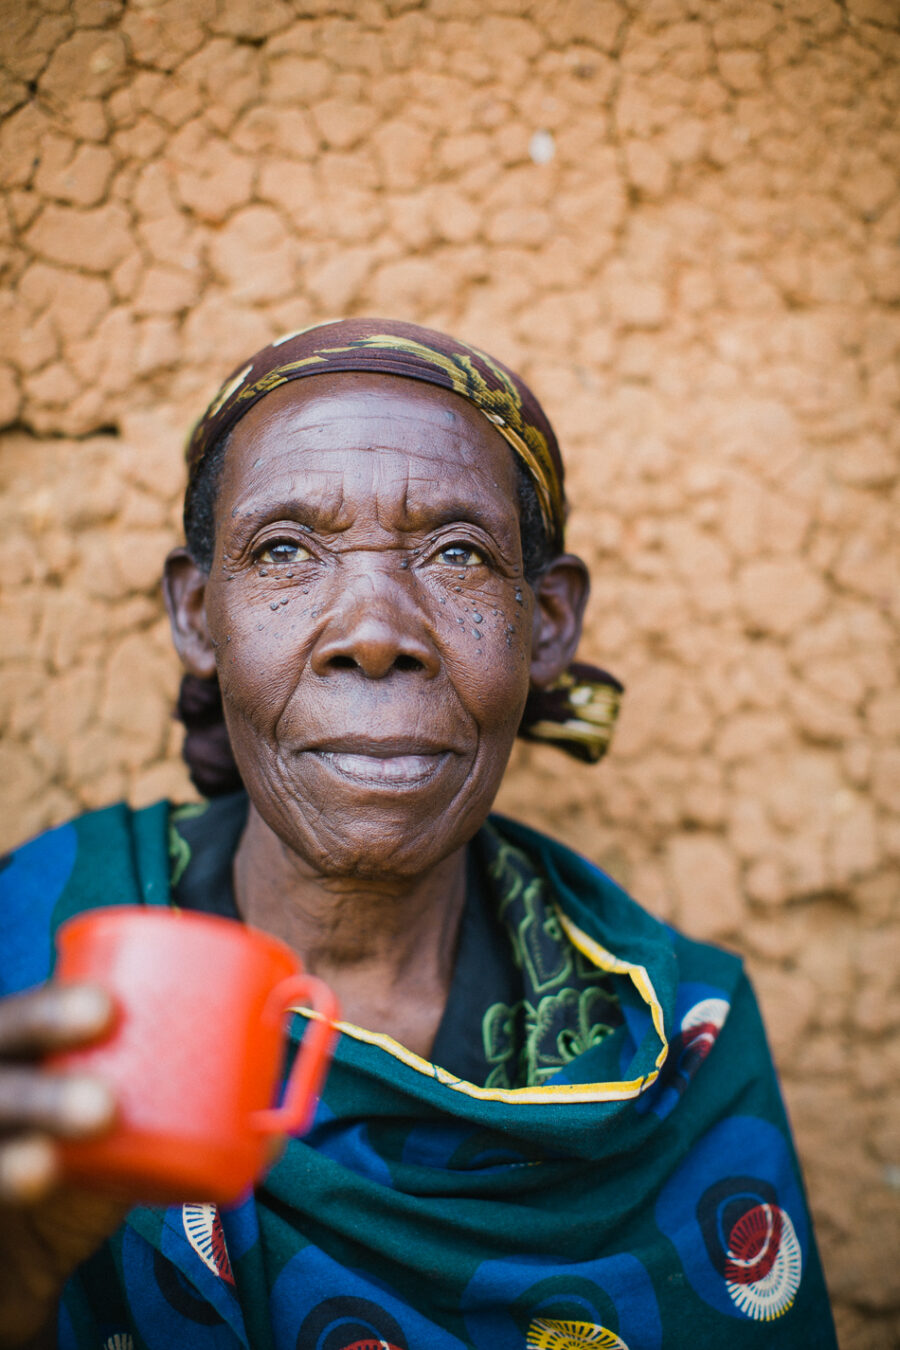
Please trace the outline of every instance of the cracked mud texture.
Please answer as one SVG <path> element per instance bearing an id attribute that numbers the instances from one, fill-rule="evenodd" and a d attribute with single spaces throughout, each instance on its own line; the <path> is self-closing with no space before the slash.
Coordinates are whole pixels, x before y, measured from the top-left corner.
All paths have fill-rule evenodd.
<path id="1" fill-rule="evenodd" d="M 444 327 L 502 356 L 531 379 L 555 422 L 569 463 L 570 545 L 591 563 L 594 587 L 583 651 L 624 678 L 629 690 L 614 751 L 599 771 L 578 768 L 537 747 L 519 749 L 500 806 L 567 840 L 607 867 L 657 914 L 745 953 L 763 1003 L 799 1142 L 845 1350 L 900 1346 L 900 1109 L 900 915 L 900 725 L 897 495 L 900 440 L 900 29 L 896 0 L 429 0 L 265 0 L 7 0 L 0 8 L 0 245 L 4 275 L 0 322 L 0 714 L 4 844 L 123 794 L 138 802 L 188 793 L 170 710 L 178 679 L 156 581 L 165 550 L 178 540 L 182 436 L 232 363 L 278 333 L 341 314 L 382 313 Z"/>

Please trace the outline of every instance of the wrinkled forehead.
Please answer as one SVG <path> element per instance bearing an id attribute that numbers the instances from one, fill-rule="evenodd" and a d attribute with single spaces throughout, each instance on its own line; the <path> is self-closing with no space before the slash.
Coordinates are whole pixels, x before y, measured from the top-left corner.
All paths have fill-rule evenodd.
<path id="1" fill-rule="evenodd" d="M 511 448 L 479 411 L 453 392 L 400 377 L 360 373 L 336 373 L 284 385 L 262 400 L 234 427 L 229 438 L 222 482 L 223 509 L 242 510 L 250 500 L 273 494 L 287 498 L 302 492 L 340 506 L 343 497 L 358 504 L 371 496 L 418 514 L 427 503 L 454 503 L 460 516 L 478 516 L 486 509 L 496 514 L 504 505 L 518 518 L 517 472 Z"/>
<path id="2" fill-rule="evenodd" d="M 304 449 L 323 448 L 333 444 L 392 451 L 418 451 L 436 460 L 447 446 L 456 446 L 471 459 L 510 457 L 510 447 L 494 426 L 477 409 L 455 392 L 397 375 L 367 372 L 330 372 L 280 386 L 259 402 L 232 428 L 228 438 L 230 445 L 258 445 L 269 452 L 285 441 Z"/>

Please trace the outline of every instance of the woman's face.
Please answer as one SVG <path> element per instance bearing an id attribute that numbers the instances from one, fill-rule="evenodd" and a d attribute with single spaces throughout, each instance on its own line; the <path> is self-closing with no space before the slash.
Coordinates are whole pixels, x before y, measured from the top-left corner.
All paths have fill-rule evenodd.
<path id="1" fill-rule="evenodd" d="M 483 822 L 499 786 L 529 690 L 533 649 L 547 615 L 523 577 L 514 464 L 507 444 L 479 412 L 454 394 L 407 379 L 341 374 L 290 383 L 268 395 L 238 422 L 228 448 L 217 499 L 215 555 L 199 612 L 217 667 L 232 747 L 251 800 L 278 837 L 318 872 L 365 877 L 416 875 L 466 842 Z"/>

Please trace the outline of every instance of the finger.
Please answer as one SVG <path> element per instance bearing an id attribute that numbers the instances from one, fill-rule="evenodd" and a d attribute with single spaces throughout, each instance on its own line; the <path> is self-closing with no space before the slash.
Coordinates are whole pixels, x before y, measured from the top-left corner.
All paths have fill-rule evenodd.
<path id="1" fill-rule="evenodd" d="M 0 1203 L 30 1204 L 40 1200 L 52 1190 L 59 1178 L 60 1170 L 57 1152 L 51 1140 L 37 1133 L 0 1143 Z"/>
<path id="2" fill-rule="evenodd" d="M 43 1131 L 62 1137 L 77 1138 L 98 1133 L 111 1124 L 115 1115 L 115 1100 L 109 1088 L 98 1079 L 81 1074 L 54 1074 L 42 1069 L 7 1066 L 0 1070 L 0 1129 L 4 1132 L 18 1129 Z"/>
<path id="3" fill-rule="evenodd" d="M 114 1005 L 108 993 L 99 986 L 88 984 L 61 986 L 48 984 L 24 993 L 0 999 L 0 1057 L 47 1053 L 81 1044 L 103 1033 L 110 1025 L 114 1016 Z"/>

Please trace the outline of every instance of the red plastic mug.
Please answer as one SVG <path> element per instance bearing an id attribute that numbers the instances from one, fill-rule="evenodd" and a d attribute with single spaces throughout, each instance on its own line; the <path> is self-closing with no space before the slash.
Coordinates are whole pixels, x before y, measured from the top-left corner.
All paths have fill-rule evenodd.
<path id="1" fill-rule="evenodd" d="M 232 920 L 179 911 L 127 906 L 86 911 L 61 925 L 56 937 L 58 957 L 54 977 L 58 982 L 93 981 L 110 991 L 118 1011 L 112 1033 L 87 1048 L 52 1056 L 53 1067 L 87 1071 L 105 1080 L 115 1093 L 119 1111 L 112 1129 L 96 1139 L 66 1142 L 60 1146 L 66 1177 L 112 1188 L 144 1201 L 233 1201 L 261 1175 L 271 1157 L 271 1136 L 300 1133 L 307 1127 L 330 1060 L 339 1008 L 334 994 L 323 982 L 306 974 L 294 953 L 281 941 Z M 285 1013 L 297 1005 L 313 1009 L 280 1103 L 274 1102 L 285 1060 Z"/>

